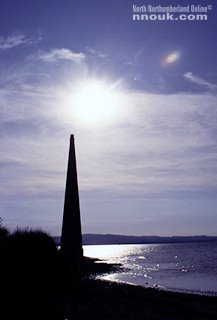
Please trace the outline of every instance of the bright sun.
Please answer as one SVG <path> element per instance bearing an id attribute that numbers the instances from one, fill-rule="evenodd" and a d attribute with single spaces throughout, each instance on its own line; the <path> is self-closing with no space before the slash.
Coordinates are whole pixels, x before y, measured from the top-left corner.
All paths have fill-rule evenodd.
<path id="1" fill-rule="evenodd" d="M 110 84 L 104 81 L 100 80 L 91 80 L 78 86 L 75 90 L 72 96 L 72 106 L 73 118 L 80 123 L 87 124 L 102 124 L 106 122 L 113 121 L 120 116 L 120 107 L 122 103 L 122 95 L 117 88 L 117 84 Z"/>

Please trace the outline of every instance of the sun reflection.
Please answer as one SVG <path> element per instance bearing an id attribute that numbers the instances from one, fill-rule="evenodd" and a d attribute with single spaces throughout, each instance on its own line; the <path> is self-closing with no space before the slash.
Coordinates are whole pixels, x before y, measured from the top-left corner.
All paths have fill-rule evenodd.
<path id="1" fill-rule="evenodd" d="M 94 245 L 90 245 L 88 246 L 84 246 L 84 254 L 90 257 L 102 259 L 121 258 L 126 255 L 127 256 L 135 250 L 135 246 L 133 245 L 100 245 L 96 246 Z"/>

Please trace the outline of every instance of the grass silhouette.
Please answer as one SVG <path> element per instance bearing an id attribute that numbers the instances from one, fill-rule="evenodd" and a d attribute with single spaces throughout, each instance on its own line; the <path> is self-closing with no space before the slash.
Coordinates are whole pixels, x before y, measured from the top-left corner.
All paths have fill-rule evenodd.
<path id="1" fill-rule="evenodd" d="M 14 233 L 10 234 L 7 229 L 3 226 L 1 220 L 0 234 L 1 282 L 1 291 L 3 294 L 2 307 L 0 312 L 7 315 L 7 319 L 13 318 L 32 319 L 58 319 L 57 299 L 59 299 L 59 292 L 61 292 L 61 283 L 60 279 L 61 269 L 61 262 L 57 248 L 52 238 L 46 233 L 40 230 L 33 230 L 27 228 L 23 230 L 17 229 Z M 4 319 L 4 317 L 0 315 L 0 319 Z"/>
<path id="2" fill-rule="evenodd" d="M 4 241 L 9 234 L 9 232 L 5 226 L 3 224 L 3 220 L 0 216 L 0 243 L 1 245 L 3 240 Z"/>
<path id="3" fill-rule="evenodd" d="M 78 296 L 79 292 L 83 292 L 81 283 L 83 279 L 87 279 L 91 273 L 106 272 L 112 268 L 106 264 L 96 264 L 94 259 L 84 258 L 80 267 L 80 270 L 75 273 L 69 274 L 65 267 L 63 258 L 61 252 L 57 248 L 53 238 L 41 230 L 35 230 L 28 228 L 15 230 L 11 235 L 4 225 L 1 218 L 0 223 L 0 254 L 1 262 L 0 266 L 1 270 L 1 292 L 3 293 L 2 308 L 0 308 L 0 318 L 4 319 L 1 314 L 5 313 L 7 319 L 18 318 L 27 319 L 62 319 L 64 312 L 64 306 L 62 306 L 62 302 L 66 297 L 71 295 L 71 288 L 73 288 L 72 299 L 76 301 L 76 296 Z"/>

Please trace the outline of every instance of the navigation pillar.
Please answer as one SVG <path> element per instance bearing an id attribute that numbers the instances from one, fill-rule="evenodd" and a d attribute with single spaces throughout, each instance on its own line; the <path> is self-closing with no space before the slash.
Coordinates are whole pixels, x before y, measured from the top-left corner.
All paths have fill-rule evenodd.
<path id="1" fill-rule="evenodd" d="M 82 241 L 81 226 L 80 209 L 79 200 L 78 183 L 77 176 L 76 159 L 75 150 L 74 137 L 75 136 L 71 135 L 70 140 L 68 163 L 67 175 L 66 182 L 65 197 L 63 219 L 62 225 L 61 246 L 61 250 L 64 261 L 68 268 L 76 269 L 80 264 L 82 260 L 83 256 Z"/>

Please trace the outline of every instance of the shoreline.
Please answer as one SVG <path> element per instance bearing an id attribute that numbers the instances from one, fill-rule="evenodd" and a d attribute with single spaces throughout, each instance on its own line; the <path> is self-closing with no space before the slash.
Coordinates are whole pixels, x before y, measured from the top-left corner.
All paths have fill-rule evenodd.
<path id="1" fill-rule="evenodd" d="M 133 286 L 140 287 L 146 289 L 154 289 L 163 291 L 168 292 L 197 295 L 211 297 L 217 297 L 217 292 L 213 291 L 204 291 L 197 289 L 188 289 L 180 288 L 166 287 L 161 285 L 155 284 L 156 285 L 151 285 L 145 284 L 147 285 L 138 284 L 131 282 L 120 280 L 118 279 L 114 280 L 108 277 L 114 275 L 123 273 L 127 269 L 121 264 L 109 263 L 99 259 L 87 258 L 86 256 L 86 261 L 89 261 L 89 264 L 88 269 L 92 264 L 92 268 L 89 271 L 91 270 L 90 274 L 90 278 L 97 281 L 102 281 L 120 284 Z"/>
<path id="2" fill-rule="evenodd" d="M 177 293 L 195 295 L 211 297 L 216 297 L 217 299 L 217 292 L 209 291 L 203 291 L 187 289 L 175 288 L 169 287 L 165 287 L 158 285 L 152 286 L 147 285 L 133 284 L 135 283 L 120 280 L 116 280 L 106 279 L 98 275 L 96 275 L 95 279 L 94 277 L 91 279 L 98 281 L 102 281 L 120 284 L 132 286 L 139 287 L 146 289 L 152 289 L 167 292 Z"/>
<path id="3" fill-rule="evenodd" d="M 217 297 L 194 294 L 167 291 L 154 288 L 147 288 L 139 286 L 101 280 L 87 279 L 82 280 L 72 284 L 70 293 L 66 298 L 64 302 L 66 308 L 65 309 L 64 317 L 71 319 L 74 317 L 76 319 L 112 319 L 121 320 L 125 319 L 140 320 L 148 319 L 153 320 L 181 320 L 185 319 L 208 320 L 216 319 L 217 311 Z"/>
<path id="4" fill-rule="evenodd" d="M 205 296 L 217 296 L 216 264 L 214 260 L 209 258 L 213 253 L 215 259 L 216 249 L 216 244 L 206 245 L 208 244 L 189 244 L 191 245 L 181 244 L 172 246 L 168 245 L 149 247 L 144 245 L 116 246 L 110 248 L 107 246 L 101 248 L 94 246 L 90 249 L 86 245 L 85 250 L 86 254 L 92 256 L 96 255 L 106 263 L 122 263 L 121 270 L 98 275 L 97 279 L 133 284 L 141 286 L 145 288 L 149 287 L 153 288 L 157 287 L 167 291 L 198 294 Z"/>

